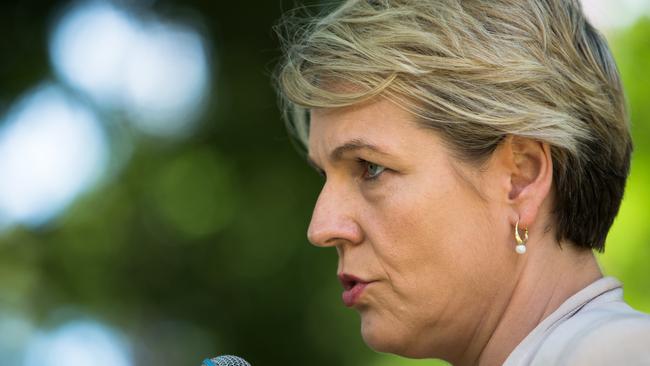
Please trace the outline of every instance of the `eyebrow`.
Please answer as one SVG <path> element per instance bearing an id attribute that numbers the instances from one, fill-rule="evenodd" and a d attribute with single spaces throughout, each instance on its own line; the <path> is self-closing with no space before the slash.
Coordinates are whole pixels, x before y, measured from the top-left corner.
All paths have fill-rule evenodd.
<path id="1" fill-rule="evenodd" d="M 392 156 L 390 154 L 378 146 L 359 138 L 355 138 L 335 148 L 330 154 L 330 160 L 334 162 L 340 161 L 342 159 L 344 154 L 354 151 L 363 150 L 369 150 L 377 154 L 387 156 Z M 310 156 L 307 156 L 308 163 L 316 170 L 322 173 L 322 169 L 315 162 Z"/>

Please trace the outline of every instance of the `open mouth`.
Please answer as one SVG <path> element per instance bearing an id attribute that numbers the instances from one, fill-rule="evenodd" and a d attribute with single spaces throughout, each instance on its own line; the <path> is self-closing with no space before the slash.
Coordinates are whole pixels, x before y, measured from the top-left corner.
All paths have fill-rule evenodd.
<path id="1" fill-rule="evenodd" d="M 367 282 L 360 279 L 354 276 L 346 274 L 341 274 L 340 276 L 339 274 L 339 279 L 344 289 L 345 290 L 349 290 L 355 287 L 356 285 L 361 284 L 366 284 Z"/>
<path id="2" fill-rule="evenodd" d="M 353 288 L 355 285 L 359 283 L 360 282 L 355 280 L 349 279 L 344 279 L 340 282 L 342 282 L 343 287 L 345 290 L 349 290 Z"/>
<path id="3" fill-rule="evenodd" d="M 358 278 L 354 276 L 345 274 L 339 275 L 339 279 L 344 289 L 342 296 L 342 300 L 346 306 L 351 307 L 358 303 L 366 286 L 371 282 L 365 281 Z"/>

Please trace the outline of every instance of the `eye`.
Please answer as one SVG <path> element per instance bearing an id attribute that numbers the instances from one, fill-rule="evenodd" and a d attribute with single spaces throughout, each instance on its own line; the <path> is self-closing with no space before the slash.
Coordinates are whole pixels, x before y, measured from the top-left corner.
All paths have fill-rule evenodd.
<path id="1" fill-rule="evenodd" d="M 363 176 L 364 179 L 369 180 L 373 180 L 379 177 L 381 174 L 386 168 L 380 165 L 363 160 L 361 160 L 362 163 L 365 169 Z"/>

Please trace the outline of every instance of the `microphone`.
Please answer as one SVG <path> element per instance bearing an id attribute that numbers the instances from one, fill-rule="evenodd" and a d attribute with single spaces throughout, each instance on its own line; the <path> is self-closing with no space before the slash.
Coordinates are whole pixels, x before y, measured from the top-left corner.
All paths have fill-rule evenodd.
<path id="1" fill-rule="evenodd" d="M 239 357 L 230 355 L 223 355 L 210 359 L 204 360 L 202 366 L 251 366 L 247 361 Z"/>

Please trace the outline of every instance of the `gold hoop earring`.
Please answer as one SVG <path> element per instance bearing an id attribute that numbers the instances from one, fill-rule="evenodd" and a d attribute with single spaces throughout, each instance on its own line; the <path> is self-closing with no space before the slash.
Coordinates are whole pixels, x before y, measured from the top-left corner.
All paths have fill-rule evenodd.
<path id="1" fill-rule="evenodd" d="M 522 254 L 526 253 L 527 247 L 526 248 L 526 243 L 528 240 L 528 228 L 524 228 L 524 237 L 523 239 L 520 237 L 518 225 L 519 221 L 516 222 L 515 231 L 515 237 L 517 244 L 515 249 L 518 254 Z"/>

